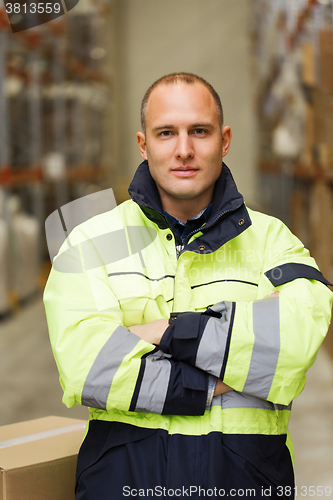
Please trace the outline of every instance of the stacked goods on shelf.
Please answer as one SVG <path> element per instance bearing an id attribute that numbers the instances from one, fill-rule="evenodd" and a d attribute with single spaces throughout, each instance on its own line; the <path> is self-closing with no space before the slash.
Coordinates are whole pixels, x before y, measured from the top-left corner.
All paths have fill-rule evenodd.
<path id="1" fill-rule="evenodd" d="M 8 282 L 9 278 L 8 273 L 8 265 L 9 261 L 8 248 L 8 229 L 6 224 L 4 220 L 0 219 L 0 317 L 8 312 L 10 308 L 9 297 L 9 286 Z"/>
<path id="2" fill-rule="evenodd" d="M 315 141 L 318 145 L 318 159 L 323 168 L 330 170 L 333 174 L 333 143 L 332 139 L 333 135 L 333 28 L 325 28 L 319 33 L 320 49 L 320 87 L 314 90 L 315 95 L 314 102 L 314 118 L 315 124 L 314 129 L 316 134 Z"/>
<path id="3" fill-rule="evenodd" d="M 266 211 L 283 219 L 310 250 L 326 278 L 333 283 L 333 234 L 332 230 L 333 214 L 333 0 L 300 0 L 296 2 L 253 0 L 253 62 L 256 68 L 258 95 L 258 121 L 260 140 L 260 176 L 264 193 L 262 199 Z M 333 326 L 328 336 L 327 344 L 333 356 Z"/>
<path id="4" fill-rule="evenodd" d="M 21 303 L 35 294 L 38 289 L 38 280 L 40 265 L 40 227 L 38 221 L 35 217 L 23 212 L 20 206 L 20 202 L 18 197 L 11 197 L 9 201 L 9 213 L 10 249 L 10 290 L 13 296 Z"/>
<path id="5" fill-rule="evenodd" d="M 9 244 L 8 229 L 7 225 L 5 221 L 2 217 L 3 216 L 2 209 L 4 201 L 2 192 L 0 189 L 0 316 L 4 315 L 8 312 L 10 308 L 9 295 Z"/>
<path id="6" fill-rule="evenodd" d="M 333 202 L 331 186 L 322 180 L 318 180 L 313 186 L 311 195 L 310 208 L 311 249 L 316 259 L 318 265 L 332 283 L 332 276 L 328 272 L 332 269 L 333 259 L 332 251 L 333 235 Z"/>
<path id="7" fill-rule="evenodd" d="M 50 213 L 72 200 L 80 190 L 79 185 L 89 183 L 102 186 L 106 179 L 106 166 L 104 160 L 104 124 L 110 98 L 103 76 L 104 57 L 106 53 L 103 47 L 104 39 L 105 20 L 109 6 L 102 0 L 90 0 L 79 4 L 68 14 L 43 25 L 12 34 L 4 7 L 0 8 L 0 185 L 7 201 L 14 195 L 19 197 L 22 209 L 6 216 L 0 230 L 0 313 L 7 308 L 5 288 L 5 273 L 1 269 L 5 245 L 5 226 L 9 232 L 9 254 L 11 274 L 10 289 L 19 302 L 34 294 L 42 259 L 48 259 L 44 230 L 45 220 Z"/>
<path id="8" fill-rule="evenodd" d="M 297 233 L 297 235 L 306 248 L 313 248 L 313 244 L 311 240 L 311 236 L 309 228 L 310 212 L 310 201 L 312 193 L 311 187 L 308 183 L 304 184 L 303 182 L 294 182 L 294 188 L 291 195 L 290 220 L 290 226 L 295 234 Z"/>
<path id="9" fill-rule="evenodd" d="M 314 256 L 319 267 L 322 272 L 329 281 L 333 284 L 333 194 L 332 185 L 323 179 L 318 179 L 312 185 L 311 190 L 310 209 L 310 222 L 311 243 L 310 247 L 312 255 Z M 332 322 L 327 336 L 326 343 L 331 354 L 333 357 L 333 324 Z"/>
<path id="10" fill-rule="evenodd" d="M 321 166 L 327 165 L 332 155 L 330 154 L 332 131 L 333 61 L 332 0 L 319 3 L 314 0 L 305 0 L 288 4 L 282 0 L 277 0 L 273 3 L 266 0 L 253 0 L 254 10 L 253 37 L 256 71 L 258 77 L 259 111 L 259 120 L 262 162 L 279 163 L 283 158 L 298 163 L 303 168 L 312 170 L 314 162 L 318 161 Z"/>

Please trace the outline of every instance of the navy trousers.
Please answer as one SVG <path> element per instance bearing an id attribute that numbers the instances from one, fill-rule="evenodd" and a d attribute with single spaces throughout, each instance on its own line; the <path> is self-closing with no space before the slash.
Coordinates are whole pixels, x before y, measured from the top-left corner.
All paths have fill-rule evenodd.
<path id="1" fill-rule="evenodd" d="M 140 428 L 118 422 L 91 421 L 86 439 L 82 445 L 78 458 L 76 486 L 76 500 L 122 500 L 133 497 L 170 499 L 183 498 L 199 499 L 206 498 L 229 498 L 242 499 L 246 498 L 286 500 L 292 500 L 294 496 L 294 480 L 293 469 L 289 452 L 285 444 L 286 436 L 246 435 L 225 435 L 215 432 L 202 436 L 168 435 L 167 431 Z"/>

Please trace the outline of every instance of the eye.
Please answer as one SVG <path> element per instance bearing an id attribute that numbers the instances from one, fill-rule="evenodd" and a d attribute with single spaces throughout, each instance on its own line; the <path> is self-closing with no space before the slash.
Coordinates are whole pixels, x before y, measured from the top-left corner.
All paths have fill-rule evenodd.
<path id="1" fill-rule="evenodd" d="M 166 131 L 161 131 L 158 135 L 162 137 L 167 137 L 171 135 L 173 133 L 169 130 L 164 130 Z"/>
<path id="2" fill-rule="evenodd" d="M 196 128 L 195 130 L 194 128 L 194 133 L 197 135 L 205 135 L 207 132 L 208 131 L 202 128 Z"/>

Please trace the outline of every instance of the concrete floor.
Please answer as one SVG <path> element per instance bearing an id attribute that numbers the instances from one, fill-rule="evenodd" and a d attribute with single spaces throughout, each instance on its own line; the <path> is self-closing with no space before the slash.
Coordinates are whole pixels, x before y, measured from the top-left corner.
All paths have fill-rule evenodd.
<path id="1" fill-rule="evenodd" d="M 49 343 L 44 309 L 40 297 L 22 308 L 13 317 L 0 321 L 0 361 L 1 399 L 0 425 L 52 415 L 87 419 L 88 415 L 87 409 L 77 406 L 69 410 L 61 403 L 62 393 L 58 380 L 58 374 Z M 332 364 L 326 351 L 322 348 L 314 365 L 309 372 L 305 390 L 294 402 L 290 428 L 295 447 L 296 461 L 296 475 L 299 497 L 313 496 L 316 498 L 320 496 L 320 489 L 314 496 L 309 490 L 310 486 L 331 487 L 333 497 L 333 375 Z"/>
<path id="2" fill-rule="evenodd" d="M 57 368 L 53 357 L 49 340 L 45 313 L 41 297 L 22 307 L 14 316 L 0 322 L 0 379 L 2 383 L 2 408 L 0 412 L 0 425 L 52 415 L 88 419 L 88 408 L 77 406 L 68 410 L 62 403 L 62 390 L 60 386 Z"/>

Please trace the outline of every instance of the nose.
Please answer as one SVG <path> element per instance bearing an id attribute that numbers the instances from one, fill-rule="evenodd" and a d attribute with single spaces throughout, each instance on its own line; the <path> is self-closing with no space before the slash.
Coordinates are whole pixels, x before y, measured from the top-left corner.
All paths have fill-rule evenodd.
<path id="1" fill-rule="evenodd" d="M 189 133 L 185 133 L 183 134 L 179 134 L 177 141 L 176 148 L 176 154 L 177 158 L 184 160 L 189 158 L 193 158 L 194 154 L 193 142 L 191 137 L 187 134 Z"/>

